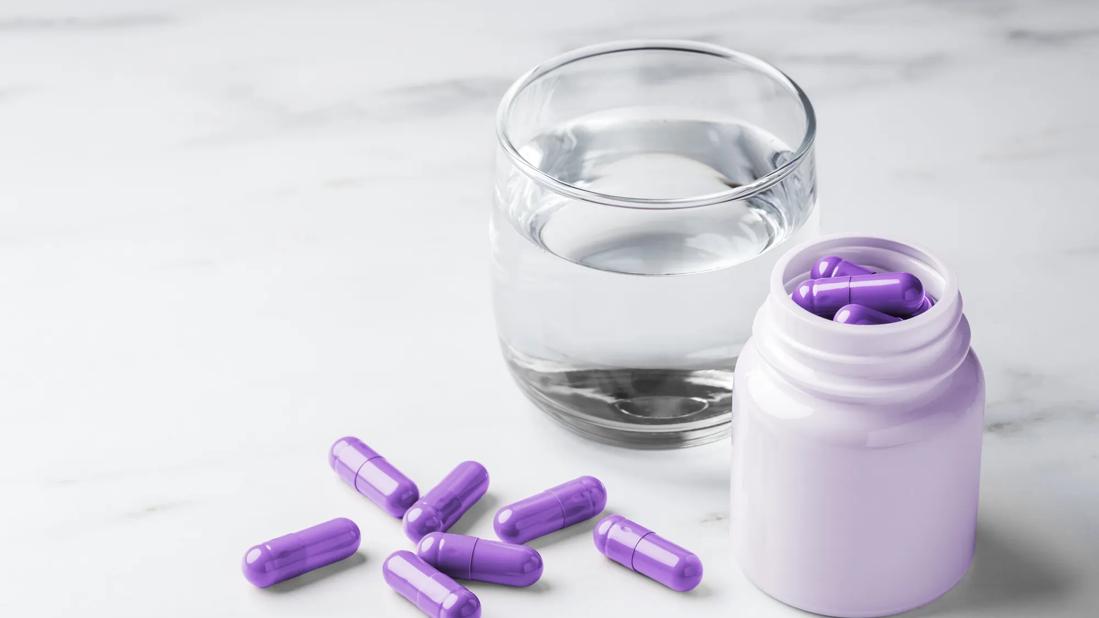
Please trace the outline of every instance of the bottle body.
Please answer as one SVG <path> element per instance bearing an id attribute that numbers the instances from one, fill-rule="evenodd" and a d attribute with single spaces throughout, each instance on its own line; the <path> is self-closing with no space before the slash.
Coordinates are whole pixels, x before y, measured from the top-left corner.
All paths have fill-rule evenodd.
<path id="1" fill-rule="evenodd" d="M 836 324 L 803 312 L 785 296 L 803 265 L 799 255 L 846 254 L 826 246 L 853 239 L 826 239 L 792 251 L 793 259 L 776 265 L 776 289 L 757 315 L 753 334 L 735 370 L 731 531 L 737 560 L 748 578 L 770 596 L 800 609 L 831 616 L 881 616 L 899 613 L 927 603 L 947 592 L 967 571 L 974 549 L 984 408 L 984 380 L 980 363 L 969 345 L 969 329 L 953 279 L 936 261 L 918 254 L 939 303 L 926 314 L 896 324 L 864 325 Z M 872 250 L 860 260 L 878 267 L 905 266 L 918 250 L 873 238 Z"/>

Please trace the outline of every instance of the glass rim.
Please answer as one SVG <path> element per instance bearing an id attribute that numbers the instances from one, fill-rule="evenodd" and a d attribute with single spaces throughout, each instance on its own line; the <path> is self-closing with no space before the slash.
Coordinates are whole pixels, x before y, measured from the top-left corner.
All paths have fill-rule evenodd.
<path id="1" fill-rule="evenodd" d="M 794 80 L 773 65 L 754 56 L 717 45 L 686 40 L 666 39 L 641 39 L 609 42 L 575 49 L 540 63 L 518 78 L 505 93 L 497 109 L 496 120 L 497 141 L 513 164 L 522 172 L 533 180 L 560 194 L 573 198 L 610 206 L 651 210 L 701 207 L 745 198 L 760 192 L 778 183 L 800 166 L 801 162 L 812 149 L 816 134 L 816 121 L 814 109 L 806 94 Z M 656 50 L 698 53 L 741 63 L 765 75 L 787 87 L 797 97 L 806 120 L 806 128 L 800 144 L 789 161 L 748 184 L 709 194 L 676 198 L 646 198 L 614 195 L 585 189 L 556 178 L 527 161 L 520 153 L 508 134 L 508 118 L 516 98 L 525 88 L 546 75 L 571 63 L 613 53 Z"/>

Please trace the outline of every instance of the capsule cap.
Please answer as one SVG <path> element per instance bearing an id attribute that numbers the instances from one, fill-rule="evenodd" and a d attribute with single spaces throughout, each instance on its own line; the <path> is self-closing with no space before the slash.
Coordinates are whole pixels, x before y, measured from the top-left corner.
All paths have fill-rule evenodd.
<path id="1" fill-rule="evenodd" d="M 527 546 L 500 542 L 468 536 L 447 533 L 433 532 L 422 537 L 417 547 L 417 555 L 426 562 L 451 577 L 515 586 L 530 586 L 540 578 L 543 570 L 542 558 L 536 550 Z"/>
<path id="2" fill-rule="evenodd" d="M 399 550 L 390 555 L 383 564 L 383 576 L 388 585 L 427 615 L 438 618 L 477 618 L 482 614 L 479 599 L 473 593 L 411 552 L 403 550 Z"/>
<path id="3" fill-rule="evenodd" d="M 252 547 L 247 550 L 242 561 L 242 571 L 248 581 L 258 587 L 264 588 L 348 557 L 357 552 L 361 537 L 360 530 L 354 522 L 345 518 L 337 518 L 300 531 L 282 536 Z"/>
<path id="4" fill-rule="evenodd" d="M 901 318 L 896 317 L 859 304 L 849 304 L 840 308 L 836 313 L 833 319 L 836 322 L 857 325 L 873 325 L 893 323 L 901 321 Z"/>
<path id="5" fill-rule="evenodd" d="M 810 278 L 814 279 L 858 275 L 872 274 L 873 271 L 857 264 L 855 264 L 837 256 L 824 256 L 815 261 L 814 265 L 810 272 Z"/>
<path id="6" fill-rule="evenodd" d="M 510 543 L 523 543 L 565 527 L 564 514 L 561 501 L 548 490 L 514 503 L 500 508 L 495 515 L 493 524 L 494 530 L 499 538 Z"/>
<path id="7" fill-rule="evenodd" d="M 331 447 L 329 453 L 329 461 L 331 466 L 343 480 L 391 515 L 400 518 L 419 497 L 419 491 L 415 483 L 362 441 L 351 436 L 338 439 Z"/>
<path id="8" fill-rule="evenodd" d="M 588 519 L 597 515 L 606 507 L 607 493 L 602 483 L 594 477 L 583 476 L 499 509 L 494 519 L 494 529 L 498 537 L 511 543 L 523 543 Z"/>
<path id="9" fill-rule="evenodd" d="M 620 515 L 611 515 L 598 522 L 593 531 L 593 539 L 598 550 L 612 560 L 632 569 L 634 551 L 641 539 L 648 535 L 652 534 L 652 531 Z"/>
<path id="10" fill-rule="evenodd" d="M 693 553 L 655 534 L 649 534 L 640 541 L 634 552 L 632 567 L 636 572 L 641 573 L 679 592 L 688 591 L 698 586 L 702 579 L 703 571 L 701 560 Z M 673 560 L 669 564 L 669 556 Z"/>
<path id="11" fill-rule="evenodd" d="M 694 554 L 620 515 L 611 515 L 598 522 L 593 532 L 593 539 L 597 549 L 610 559 L 636 572 L 640 573 L 677 591 L 689 591 L 701 582 L 703 572 L 701 560 Z"/>
<path id="12" fill-rule="evenodd" d="M 599 480 L 591 476 L 583 476 L 548 491 L 554 495 L 560 500 L 564 517 L 564 527 L 570 526 L 593 517 L 602 512 L 606 505 L 607 499 L 607 493 L 605 488 Z"/>
<path id="13" fill-rule="evenodd" d="M 437 531 L 445 532 L 475 503 L 486 493 L 489 482 L 488 472 L 480 463 L 473 461 L 465 461 L 456 466 L 443 480 L 409 508 L 404 515 L 404 529 L 407 536 L 416 543 L 426 534 Z"/>
<path id="14" fill-rule="evenodd" d="M 403 517 L 403 525 L 406 535 L 412 540 L 417 542 L 429 533 L 446 530 L 450 528 L 444 524 L 444 520 L 438 510 L 420 500 L 407 510 Z"/>
<path id="15" fill-rule="evenodd" d="M 425 535 L 419 542 L 417 546 L 417 555 L 426 562 L 449 576 L 460 579 L 471 579 L 471 565 L 475 548 L 480 540 L 475 537 L 439 532 L 432 532 Z"/>
<path id="16" fill-rule="evenodd" d="M 335 441 L 329 451 L 329 464 L 341 479 L 351 486 L 355 486 L 357 472 L 363 464 L 372 459 L 380 457 L 380 455 L 356 437 L 346 436 Z"/>
<path id="17" fill-rule="evenodd" d="M 543 571 L 543 563 L 541 555 L 534 549 L 525 545 L 506 543 L 479 538 L 474 550 L 471 566 L 471 579 L 505 585 L 523 587 L 530 586 L 539 580 Z"/>

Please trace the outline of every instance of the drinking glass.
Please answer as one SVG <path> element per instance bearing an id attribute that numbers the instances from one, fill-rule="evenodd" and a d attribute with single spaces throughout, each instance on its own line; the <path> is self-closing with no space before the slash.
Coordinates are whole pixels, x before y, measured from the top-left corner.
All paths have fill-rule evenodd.
<path id="1" fill-rule="evenodd" d="M 627 41 L 587 47 L 553 58 L 519 78 L 504 96 L 497 115 L 498 156 L 490 230 L 494 301 L 498 335 L 507 365 L 522 391 L 548 415 L 586 437 L 626 446 L 664 449 L 716 440 L 728 433 L 734 365 L 751 328 L 752 316 L 767 294 L 767 276 L 783 246 L 812 236 L 818 230 L 813 146 L 816 118 L 805 93 L 779 69 L 749 55 L 708 44 L 683 41 Z"/>

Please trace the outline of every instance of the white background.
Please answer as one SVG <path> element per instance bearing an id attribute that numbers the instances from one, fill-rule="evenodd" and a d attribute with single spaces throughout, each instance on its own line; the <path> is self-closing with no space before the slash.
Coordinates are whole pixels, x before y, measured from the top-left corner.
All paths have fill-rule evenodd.
<path id="1" fill-rule="evenodd" d="M 1099 5 L 1081 2 L 600 2 L 196 2 L 7 0 L 0 7 L 0 609 L 4 616 L 416 616 L 416 610 L 383 585 L 379 566 L 390 550 L 409 547 L 396 522 L 339 482 L 326 464 L 326 448 L 338 435 L 357 434 L 427 488 L 463 458 L 477 458 L 492 472 L 491 492 L 454 529 L 491 536 L 491 515 L 500 505 L 579 474 L 599 475 L 610 489 L 609 510 L 630 516 L 699 553 L 706 565 L 706 581 L 692 594 L 678 595 L 612 564 L 594 550 L 586 525 L 535 542 L 547 562 L 543 582 L 526 591 L 473 584 L 488 616 L 784 616 L 798 614 L 750 587 L 732 563 L 727 528 L 728 444 L 677 452 L 641 453 L 593 445 L 561 430 L 527 404 L 510 382 L 496 348 L 489 301 L 486 222 L 491 191 L 494 105 L 511 80 L 536 62 L 577 46 L 614 39 L 658 36 L 706 40 L 754 53 L 785 69 L 811 94 L 820 118 L 819 158 L 824 229 L 894 236 L 926 246 L 958 271 L 989 387 L 977 564 L 959 587 L 915 616 L 1093 616 L 1099 601 L 1099 329 L 1095 324 L 1099 254 Z M 269 590 L 255 590 L 239 574 L 240 555 L 251 544 L 342 514 L 360 523 L 364 536 L 359 557 Z"/>

